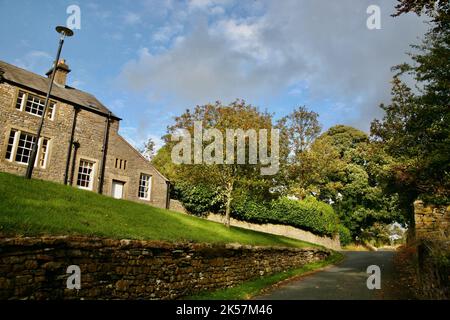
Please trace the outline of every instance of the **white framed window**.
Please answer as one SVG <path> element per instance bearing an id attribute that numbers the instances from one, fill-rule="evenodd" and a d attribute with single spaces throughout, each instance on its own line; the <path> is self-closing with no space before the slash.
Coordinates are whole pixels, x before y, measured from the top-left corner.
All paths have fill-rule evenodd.
<path id="1" fill-rule="evenodd" d="M 150 200 L 151 190 L 151 175 L 143 174 L 140 175 L 139 189 L 138 196 L 140 199 L 149 201 Z"/>
<path id="2" fill-rule="evenodd" d="M 41 142 L 40 146 L 39 161 L 39 166 L 43 168 L 45 168 L 47 164 L 48 152 L 48 139 L 42 139 Z"/>
<path id="3" fill-rule="evenodd" d="M 36 136 L 32 134 L 14 129 L 11 129 L 10 134 L 8 140 L 7 151 L 6 149 L 5 159 L 11 162 L 16 162 L 22 164 L 28 164 L 34 144 L 36 140 Z M 48 150 L 50 142 L 48 138 L 41 137 L 38 143 L 37 157 L 36 159 L 35 166 L 38 166 L 42 168 L 46 167 L 48 156 Z"/>
<path id="4" fill-rule="evenodd" d="M 25 92 L 21 91 L 19 91 L 16 104 L 16 109 L 17 109 L 22 111 L 23 109 L 26 97 L 26 96 Z"/>
<path id="5" fill-rule="evenodd" d="M 80 162 L 78 171 L 77 182 L 77 186 L 82 189 L 92 190 L 93 186 L 94 167 L 95 163 L 90 161 L 81 159 Z"/>
<path id="6" fill-rule="evenodd" d="M 33 135 L 23 132 L 21 132 L 16 151 L 15 161 L 19 163 L 26 164 L 28 164 L 29 158 L 30 158 L 32 149 L 36 139 Z"/>
<path id="7" fill-rule="evenodd" d="M 16 109 L 41 117 L 43 113 L 45 103 L 45 99 L 27 92 L 20 90 L 18 94 L 16 105 Z M 54 101 L 50 101 L 47 110 L 47 118 L 53 121 L 56 107 L 56 103 Z"/>
<path id="8" fill-rule="evenodd" d="M 13 129 L 10 131 L 10 135 L 8 139 L 8 143 L 6 152 L 5 159 L 11 161 L 13 160 L 13 156 L 15 148 L 16 134 L 17 136 L 18 131 Z"/>

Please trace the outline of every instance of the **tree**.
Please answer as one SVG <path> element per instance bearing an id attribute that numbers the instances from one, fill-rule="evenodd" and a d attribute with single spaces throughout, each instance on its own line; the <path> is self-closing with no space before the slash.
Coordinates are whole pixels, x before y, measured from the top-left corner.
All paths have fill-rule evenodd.
<path id="1" fill-rule="evenodd" d="M 319 200 L 332 204 L 344 226 L 350 230 L 352 237 L 362 239 L 362 235 L 376 223 L 387 224 L 396 221 L 402 222 L 397 206 L 397 200 L 396 195 L 385 195 L 379 185 L 378 180 L 383 171 L 383 167 L 390 161 L 389 157 L 370 142 L 367 134 L 357 129 L 342 125 L 337 125 L 330 128 L 314 141 L 309 149 L 301 155 L 303 178 L 297 184 L 300 189 L 291 188 L 291 192 L 302 198 L 312 194 Z"/>
<path id="2" fill-rule="evenodd" d="M 177 174 L 177 165 L 172 161 L 171 156 L 171 145 L 166 143 L 165 145 L 161 147 L 151 161 L 155 168 L 171 181 L 171 184 L 175 183 L 178 179 Z"/>
<path id="3" fill-rule="evenodd" d="M 295 164 L 290 167 L 291 173 L 291 185 L 305 194 L 296 194 L 302 198 L 312 192 L 325 200 L 334 199 L 346 178 L 345 171 L 347 164 L 357 160 L 354 150 L 360 145 L 368 142 L 368 137 L 364 132 L 348 126 L 338 125 L 330 128 L 314 141 L 308 150 L 297 156 Z"/>
<path id="4" fill-rule="evenodd" d="M 152 138 L 148 138 L 148 139 L 143 145 L 143 147 L 139 149 L 139 151 L 147 160 L 151 161 L 153 158 L 155 154 L 155 143 Z"/>
<path id="5" fill-rule="evenodd" d="M 180 164 L 175 167 L 177 179 L 194 185 L 201 184 L 205 186 L 209 186 L 213 189 L 217 188 L 221 190 L 225 206 L 226 225 L 229 226 L 230 220 L 231 205 L 234 195 L 240 192 L 259 189 L 266 193 L 271 185 L 271 178 L 260 175 L 261 164 L 250 164 L 247 160 L 244 165 L 235 162 L 227 164 L 226 159 L 226 152 L 220 153 L 215 149 L 208 149 L 215 163 L 204 162 L 196 164 Z M 229 105 L 223 105 L 219 102 L 202 106 L 198 106 L 192 111 L 188 109 L 181 115 L 175 118 L 175 124 L 168 127 L 168 134 L 165 138 L 167 142 L 168 149 L 173 152 L 174 142 L 169 141 L 171 136 L 183 130 L 187 130 L 192 137 L 194 134 L 195 122 L 200 121 L 204 129 L 216 128 L 225 138 L 227 129 L 235 130 L 240 128 L 244 132 L 250 129 L 255 129 L 258 135 L 261 129 L 266 129 L 270 132 L 272 125 L 272 116 L 265 112 L 260 112 L 257 108 L 247 104 L 242 100 L 237 100 Z M 218 136 L 206 138 L 203 147 L 206 153 L 207 148 L 217 142 Z M 250 147 L 250 139 L 248 135 L 244 140 L 244 148 L 247 155 Z M 235 155 L 239 144 L 233 136 Z M 270 133 L 267 144 L 271 145 Z"/>
<path id="6" fill-rule="evenodd" d="M 318 113 L 310 111 L 304 106 L 295 108 L 293 112 L 277 121 L 276 127 L 280 130 L 280 161 L 281 165 L 280 174 L 275 179 L 282 190 L 282 194 L 294 194 L 302 199 L 307 195 L 305 192 L 305 186 L 310 178 L 310 173 L 307 168 L 309 163 L 305 152 L 310 148 L 313 142 L 318 136 L 321 130 L 321 126 L 318 120 Z"/>
<path id="7" fill-rule="evenodd" d="M 396 12 L 391 16 L 396 17 L 406 13 L 413 12 L 420 16 L 423 12 L 424 13 L 433 18 L 433 22 L 437 22 L 444 18 L 446 9 L 446 6 L 448 6 L 448 1 L 444 0 L 397 0 L 398 4 L 395 6 Z"/>
<path id="8" fill-rule="evenodd" d="M 296 163 L 288 166 L 289 172 L 289 193 L 301 199 L 303 199 L 309 195 L 329 199 L 324 195 L 330 193 L 325 190 L 336 190 L 340 190 L 340 184 L 336 178 L 343 169 L 345 164 L 340 158 L 338 150 L 333 146 L 326 137 L 321 139 L 316 139 L 309 149 L 298 156 Z"/>
<path id="9" fill-rule="evenodd" d="M 316 112 L 310 111 L 304 106 L 296 108 L 291 114 L 280 119 L 277 126 L 281 128 L 287 140 L 285 140 L 288 148 L 292 153 L 292 157 L 295 157 L 306 150 L 316 138 L 317 138 L 321 131 L 321 126 L 318 120 L 318 115 Z"/>
<path id="10" fill-rule="evenodd" d="M 413 63 L 405 63 L 394 67 L 393 70 L 398 71 L 392 82 L 392 101 L 388 106 L 380 105 L 386 115 L 380 120 L 374 120 L 371 126 L 372 139 L 380 144 L 384 149 L 394 160 L 387 169 L 390 174 L 386 177 L 385 185 L 388 192 L 399 194 L 402 207 L 412 223 L 412 202 L 418 197 L 434 201 L 448 201 L 450 196 L 450 47 L 450 5 L 448 1 L 410 1 L 402 0 L 397 7 L 398 11 L 396 15 L 412 11 L 420 15 L 424 12 L 432 18 L 432 24 L 421 45 L 413 45 L 414 52 L 410 53 Z M 400 79 L 406 74 L 412 76 L 416 81 L 416 94 Z"/>

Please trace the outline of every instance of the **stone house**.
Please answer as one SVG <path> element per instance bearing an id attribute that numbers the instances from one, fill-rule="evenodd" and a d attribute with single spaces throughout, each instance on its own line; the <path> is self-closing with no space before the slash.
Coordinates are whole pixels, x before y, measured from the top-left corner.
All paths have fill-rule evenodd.
<path id="1" fill-rule="evenodd" d="M 67 74 L 71 71 L 65 61 L 61 60 L 57 65 L 54 84 L 41 136 L 38 142 L 38 152 L 32 177 L 61 183 L 111 196 L 149 204 L 164 208 L 168 208 L 169 181 L 160 173 L 134 148 L 118 133 L 120 119 L 92 95 L 66 85 Z M 0 171 L 21 175 L 25 174 L 32 147 L 36 139 L 36 134 L 43 112 L 45 98 L 52 69 L 44 77 L 4 62 L 0 60 Z"/>

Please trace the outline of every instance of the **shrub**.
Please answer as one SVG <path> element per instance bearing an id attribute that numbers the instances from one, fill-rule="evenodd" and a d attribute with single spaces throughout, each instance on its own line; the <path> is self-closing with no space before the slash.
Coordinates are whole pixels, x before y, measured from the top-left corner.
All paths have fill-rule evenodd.
<path id="1" fill-rule="evenodd" d="M 210 212 L 220 212 L 223 205 L 222 196 L 218 190 L 214 190 L 204 185 L 192 185 L 185 183 L 177 183 L 174 188 L 174 197 L 181 202 L 188 212 L 194 215 L 201 216 L 207 215 Z"/>
<path id="2" fill-rule="evenodd" d="M 340 240 L 341 246 L 345 246 L 351 243 L 352 242 L 352 238 L 351 233 L 349 229 L 343 225 L 339 224 L 338 229 Z"/>
<path id="3" fill-rule="evenodd" d="M 270 215 L 270 202 L 259 202 L 245 198 L 235 199 L 232 208 L 232 216 L 240 220 L 258 223 L 266 223 L 271 222 Z"/>
<path id="4" fill-rule="evenodd" d="M 317 200 L 313 197 L 309 197 L 303 200 L 293 200 L 286 198 L 280 198 L 269 203 L 257 202 L 247 199 L 234 203 L 233 214 L 237 219 L 258 223 L 272 223 L 289 225 L 313 232 L 320 235 L 333 235 L 337 233 L 337 226 L 339 222 L 338 218 L 332 207 L 327 204 Z"/>
<path id="5" fill-rule="evenodd" d="M 276 218 L 283 223 L 288 224 L 308 230 L 321 235 L 332 235 L 337 232 L 338 218 L 331 206 L 323 202 L 317 200 L 313 197 L 308 197 L 305 199 L 300 201 L 296 200 L 291 200 L 287 198 L 281 198 L 273 202 L 272 203 L 272 211 Z"/>

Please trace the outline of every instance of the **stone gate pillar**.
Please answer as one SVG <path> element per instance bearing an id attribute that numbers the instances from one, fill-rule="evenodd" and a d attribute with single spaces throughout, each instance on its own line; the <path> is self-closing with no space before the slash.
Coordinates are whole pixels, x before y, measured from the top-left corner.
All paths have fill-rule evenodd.
<path id="1" fill-rule="evenodd" d="M 415 233 L 416 239 L 450 239 L 450 205 L 424 205 L 423 201 L 418 200 L 414 202 Z"/>

